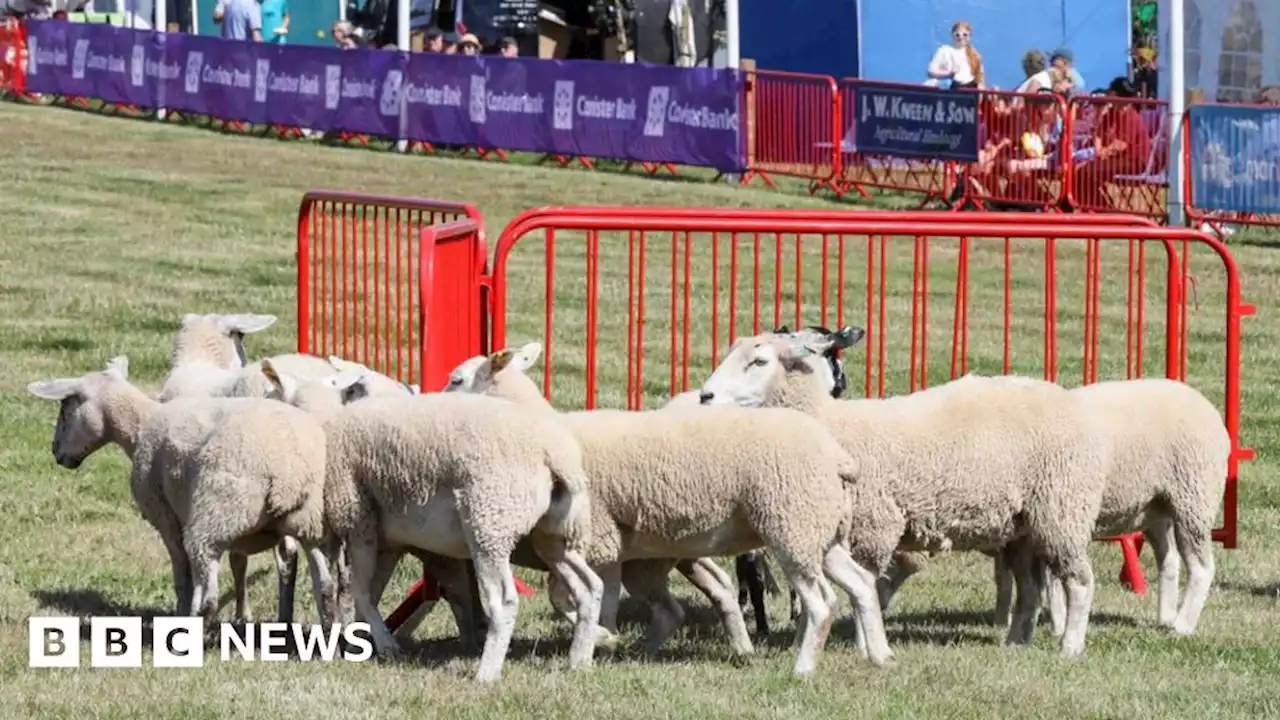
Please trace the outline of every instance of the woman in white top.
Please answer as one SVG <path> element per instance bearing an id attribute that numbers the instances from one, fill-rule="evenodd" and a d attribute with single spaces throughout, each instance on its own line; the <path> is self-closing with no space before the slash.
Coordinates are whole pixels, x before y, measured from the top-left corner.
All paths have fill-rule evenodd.
<path id="1" fill-rule="evenodd" d="M 925 84 L 936 85 L 942 80 L 950 79 L 952 88 L 983 88 L 983 72 L 981 56 L 971 42 L 972 30 L 968 21 L 960 21 L 951 27 L 952 43 L 938 48 L 928 66 L 927 73 L 931 79 Z"/>

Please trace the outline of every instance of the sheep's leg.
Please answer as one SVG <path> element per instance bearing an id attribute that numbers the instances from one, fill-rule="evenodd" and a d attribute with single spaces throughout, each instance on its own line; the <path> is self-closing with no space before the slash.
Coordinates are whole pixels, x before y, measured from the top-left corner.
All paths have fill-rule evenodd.
<path id="1" fill-rule="evenodd" d="M 1178 606 L 1179 582 L 1181 559 L 1179 553 L 1174 552 L 1175 537 L 1172 522 L 1167 518 L 1162 518 L 1147 528 L 1144 534 L 1152 550 L 1157 564 L 1158 574 L 1158 624 L 1167 627 L 1173 627 L 1177 617 Z"/>
<path id="2" fill-rule="evenodd" d="M 745 622 L 741 606 L 734 600 L 731 578 L 717 563 L 707 558 L 701 558 L 691 562 L 682 562 L 676 566 L 689 581 L 711 601 L 720 614 L 730 641 L 731 648 L 736 655 L 741 656 L 753 654 L 754 650 Z"/>
<path id="3" fill-rule="evenodd" d="M 508 559 L 500 554 L 491 555 L 485 552 L 477 542 L 470 542 L 480 595 L 489 615 L 489 626 L 479 665 L 474 678 L 479 682 L 491 682 L 499 679 L 514 629 L 518 602 L 518 598 Z"/>
<path id="4" fill-rule="evenodd" d="M 1007 545 L 1000 551 L 1004 558 L 1005 567 L 1013 573 L 1016 590 L 1016 602 L 1011 621 L 1006 636 L 1006 645 L 1026 645 L 1031 642 L 1034 632 L 1036 609 L 1039 603 L 1040 593 L 1040 574 L 1035 571 L 1035 559 L 1030 546 L 1026 542 L 1018 541 Z"/>
<path id="5" fill-rule="evenodd" d="M 1182 605 L 1173 625 L 1173 632 L 1178 635 L 1189 635 L 1194 632 L 1209 594 L 1215 572 L 1215 562 L 1210 531 L 1207 527 L 1195 527 L 1182 521 L 1174 524 L 1174 532 L 1178 551 L 1187 567 L 1188 575 L 1186 590 Z"/>
<path id="6" fill-rule="evenodd" d="M 786 569 L 788 580 L 799 596 L 804 610 L 803 633 L 794 670 L 795 675 L 809 675 L 815 669 L 817 656 L 821 653 L 825 638 L 829 632 L 833 619 L 833 614 L 829 606 L 824 602 L 816 573 L 806 572 L 796 565 L 797 564 L 788 557 L 779 559 Z"/>
<path id="7" fill-rule="evenodd" d="M 347 560 L 346 545 L 335 537 L 331 537 L 328 542 L 328 556 L 331 560 L 331 572 L 336 578 L 336 593 L 335 610 L 338 622 L 345 624 L 354 619 L 354 609 L 351 593 L 351 585 L 350 566 Z"/>
<path id="8" fill-rule="evenodd" d="M 883 612 L 887 612 L 893 598 L 907 579 L 919 572 L 927 565 L 927 555 L 922 552 L 894 552 L 888 570 L 882 576 L 877 578 L 876 586 L 880 605 Z"/>
<path id="9" fill-rule="evenodd" d="M 605 630 L 614 635 L 618 634 L 617 617 L 621 587 L 621 562 L 615 562 L 602 565 L 595 569 L 604 585 L 599 624 Z"/>
<path id="10" fill-rule="evenodd" d="M 993 574 L 996 587 L 996 600 L 993 623 L 997 627 L 1008 628 L 1012 621 L 1012 607 L 1014 574 L 1005 561 L 1003 553 L 997 551 L 993 556 Z"/>
<path id="11" fill-rule="evenodd" d="M 424 559 L 423 569 L 435 577 L 448 604 L 458 629 L 460 639 L 467 648 L 481 648 L 482 638 L 487 631 L 487 620 L 483 606 L 479 603 L 472 563 L 465 560 L 429 554 Z M 425 603 L 414 615 L 424 617 L 434 603 Z"/>
<path id="12" fill-rule="evenodd" d="M 1045 568 L 1042 578 L 1042 582 L 1047 600 L 1051 622 L 1052 632 L 1055 637 L 1061 638 L 1065 630 L 1066 614 L 1066 598 L 1064 584 Z"/>
<path id="13" fill-rule="evenodd" d="M 548 576 L 547 589 L 553 609 L 563 618 L 571 623 L 576 623 L 576 614 L 575 605 L 571 593 L 564 583 L 558 579 L 557 575 L 553 573 Z"/>
<path id="14" fill-rule="evenodd" d="M 350 569 L 352 599 L 357 618 L 369 624 L 375 650 L 380 658 L 391 659 L 399 656 L 401 651 L 398 643 L 387 627 L 373 596 L 379 556 L 376 531 L 366 520 L 346 541 L 347 556 Z"/>
<path id="15" fill-rule="evenodd" d="M 828 550 L 824 558 L 824 569 L 828 577 L 850 595 L 855 607 L 859 635 L 862 639 L 860 647 L 871 662 L 877 666 L 893 663 L 894 657 L 888 643 L 876 586 L 876 575 L 857 564 L 844 547 L 837 545 Z"/>
<path id="16" fill-rule="evenodd" d="M 1059 571 L 1055 573 L 1063 581 L 1066 598 L 1066 619 L 1061 644 L 1061 654 L 1065 657 L 1074 657 L 1083 654 L 1094 589 L 1094 579 L 1091 566 L 1086 553 L 1083 551 L 1074 557 L 1058 561 Z"/>
<path id="17" fill-rule="evenodd" d="M 738 601 L 743 614 L 749 611 L 754 615 L 757 633 L 763 636 L 768 635 L 770 631 L 765 594 L 764 571 L 764 561 L 761 553 L 758 551 L 741 555 L 735 557 L 735 570 L 740 586 Z"/>
<path id="18" fill-rule="evenodd" d="M 274 548 L 275 562 L 277 571 L 278 589 L 278 614 L 279 622 L 286 623 L 292 622 L 295 603 L 296 583 L 298 564 L 298 544 L 295 539 L 287 536 L 281 538 Z"/>
<path id="19" fill-rule="evenodd" d="M 235 599 L 235 621 L 248 624 L 253 621 L 252 613 L 248 605 L 248 593 L 247 576 L 248 556 L 237 552 L 229 552 L 229 563 L 232 575 Z"/>
<path id="20" fill-rule="evenodd" d="M 579 553 L 567 550 L 563 539 L 535 535 L 534 544 L 535 550 L 551 572 L 569 591 L 575 603 L 576 620 L 569 652 L 569 664 L 571 669 L 584 669 L 592 666 L 601 606 L 604 593 L 603 581 L 587 564 Z M 514 592 L 514 581 L 511 585 Z"/>
<path id="21" fill-rule="evenodd" d="M 218 614 L 218 577 L 221 558 L 221 551 L 217 548 L 209 545 L 192 543 L 188 545 L 187 552 L 191 565 L 194 583 L 194 590 L 190 615 L 203 617 L 207 628 L 216 622 Z"/>
<path id="22" fill-rule="evenodd" d="M 194 587 L 190 563 L 182 541 L 181 532 L 175 529 L 174 534 L 162 534 L 163 541 L 170 556 L 174 590 L 176 598 L 177 616 L 187 616 L 192 614 Z"/>
<path id="23" fill-rule="evenodd" d="M 337 622 L 337 600 L 335 583 L 329 569 L 329 561 L 323 550 L 317 547 L 312 547 L 307 549 L 308 557 L 308 567 L 312 582 L 314 598 L 321 625 L 327 627 Z"/>

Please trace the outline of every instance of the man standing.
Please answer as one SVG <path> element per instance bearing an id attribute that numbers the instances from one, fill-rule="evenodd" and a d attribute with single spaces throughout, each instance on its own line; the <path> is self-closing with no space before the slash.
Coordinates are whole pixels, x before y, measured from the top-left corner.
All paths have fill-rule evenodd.
<path id="1" fill-rule="evenodd" d="M 1083 78 L 1075 68 L 1073 54 L 1069 49 L 1063 48 L 1059 48 L 1053 52 L 1050 59 L 1052 67 L 1058 68 L 1070 78 L 1073 88 L 1078 92 L 1086 92 L 1086 86 Z"/>
<path id="2" fill-rule="evenodd" d="M 214 21 L 221 24 L 221 34 L 224 39 L 262 41 L 262 21 L 261 12 L 257 0 L 220 0 L 214 11 Z"/>

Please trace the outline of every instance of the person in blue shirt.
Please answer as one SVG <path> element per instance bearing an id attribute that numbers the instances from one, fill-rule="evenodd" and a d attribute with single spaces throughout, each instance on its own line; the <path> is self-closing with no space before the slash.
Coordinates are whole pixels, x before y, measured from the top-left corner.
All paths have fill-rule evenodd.
<path id="1" fill-rule="evenodd" d="M 261 0 L 262 33 L 264 42 L 280 44 L 286 44 L 290 22 L 290 16 L 288 0 Z"/>
<path id="2" fill-rule="evenodd" d="M 216 23 L 221 23 L 221 34 L 224 39 L 263 41 L 261 11 L 257 0 L 219 0 L 214 12 L 213 18 Z"/>
<path id="3" fill-rule="evenodd" d="M 1073 54 L 1069 49 L 1063 48 L 1059 48 L 1053 52 L 1050 59 L 1052 67 L 1060 68 L 1071 80 L 1071 84 L 1074 90 L 1078 92 L 1084 92 L 1087 87 L 1082 76 L 1074 67 L 1074 58 Z"/>

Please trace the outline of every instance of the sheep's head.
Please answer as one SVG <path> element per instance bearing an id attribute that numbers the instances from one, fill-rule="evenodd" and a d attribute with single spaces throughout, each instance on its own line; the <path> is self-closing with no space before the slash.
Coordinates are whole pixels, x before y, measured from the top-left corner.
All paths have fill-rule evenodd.
<path id="1" fill-rule="evenodd" d="M 277 318 L 273 315 L 236 314 L 229 315 L 189 313 L 183 316 L 173 352 L 172 364 L 177 365 L 183 362 L 207 362 L 223 369 L 235 369 L 243 367 L 246 362 L 246 352 L 244 346 L 244 336 L 262 331 L 274 324 Z"/>
<path id="2" fill-rule="evenodd" d="M 839 398 L 847 388 L 847 379 L 840 356 L 841 350 L 856 343 L 864 331 L 849 325 L 834 333 L 822 326 L 809 326 L 791 333 L 788 326 L 784 325 L 775 329 L 773 333 L 803 339 L 807 342 L 819 342 L 829 337 L 834 337 L 838 340 L 821 356 L 826 360 L 831 376 L 831 385 L 830 392 L 833 398 Z"/>
<path id="3" fill-rule="evenodd" d="M 822 380 L 827 391 L 834 394 L 838 383 L 832 365 L 828 360 L 831 353 L 855 345 L 866 333 L 860 328 L 850 326 L 833 333 L 811 328 L 790 333 L 784 326 L 774 333 L 741 338 L 732 345 L 726 356 L 702 387 L 700 397 L 703 405 L 737 405 L 747 407 L 757 407 L 768 404 L 774 390 L 787 375 L 799 374 L 816 375 Z"/>
<path id="4" fill-rule="evenodd" d="M 449 381 L 443 391 L 448 392 L 466 392 L 476 394 L 484 394 L 492 390 L 499 376 L 505 372 L 513 372 L 524 374 L 539 358 L 542 348 L 539 342 L 531 342 L 519 348 L 506 348 L 487 355 L 477 355 L 462 362 L 450 373 Z"/>
<path id="5" fill-rule="evenodd" d="M 58 464 L 69 469 L 77 469 L 85 459 L 110 441 L 110 434 L 104 404 L 108 388 L 114 383 L 128 381 L 128 358 L 122 355 L 112 359 L 103 371 L 91 373 L 77 378 L 62 378 L 31 382 L 27 388 L 31 394 L 43 399 L 59 401 L 60 407 L 52 444 L 52 452 Z"/>
<path id="6" fill-rule="evenodd" d="M 331 379 L 336 384 L 343 373 L 358 372 L 359 376 L 355 382 L 342 388 L 344 405 L 366 397 L 383 396 L 420 395 L 420 388 L 416 385 L 405 383 L 373 370 L 362 364 L 333 355 L 328 355 L 327 360 L 332 367 L 340 372 Z"/>
<path id="7" fill-rule="evenodd" d="M 271 383 L 272 387 L 267 396 L 311 412 L 331 412 L 352 401 L 348 398 L 358 394 L 354 399 L 364 397 L 363 389 L 359 389 L 367 371 L 364 367 L 351 368 L 330 376 L 316 379 L 304 379 L 279 371 L 268 358 L 261 362 L 261 372 Z"/>

